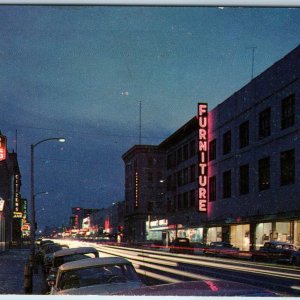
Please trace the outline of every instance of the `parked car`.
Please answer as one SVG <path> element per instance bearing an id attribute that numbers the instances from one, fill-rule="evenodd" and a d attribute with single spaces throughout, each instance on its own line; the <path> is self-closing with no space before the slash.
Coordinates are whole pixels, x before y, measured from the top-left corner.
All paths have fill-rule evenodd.
<path id="1" fill-rule="evenodd" d="M 229 243 L 225 242 L 211 242 L 210 245 L 203 250 L 203 253 L 207 255 L 211 255 L 223 257 L 238 257 L 239 255 L 239 248 L 233 247 L 233 245 Z"/>
<path id="2" fill-rule="evenodd" d="M 53 241 L 49 240 L 43 240 L 36 244 L 35 256 L 35 260 L 37 263 L 38 264 L 42 264 L 43 262 L 45 251 L 49 246 L 52 246 L 56 244 Z"/>
<path id="3" fill-rule="evenodd" d="M 130 261 L 120 257 L 106 257 L 104 258 L 86 259 L 63 264 L 59 267 L 56 282 L 52 282 L 51 295 L 109 295 L 113 293 L 126 291 L 143 286 L 143 284 Z"/>
<path id="4" fill-rule="evenodd" d="M 50 283 L 56 279 L 57 272 L 59 267 L 63 264 L 69 262 L 85 259 L 92 258 L 98 258 L 99 254 L 98 250 L 92 247 L 80 247 L 76 248 L 72 248 L 60 250 L 56 252 L 53 253 L 52 264 L 47 278 L 46 280 L 49 287 Z"/>
<path id="5" fill-rule="evenodd" d="M 170 253 L 178 253 L 189 254 L 193 254 L 194 252 L 193 246 L 190 243 L 189 239 L 187 238 L 176 238 L 170 246 Z"/>
<path id="6" fill-rule="evenodd" d="M 117 292 L 116 295 L 135 296 L 186 296 L 207 296 L 205 297 L 214 296 L 229 296 L 227 297 L 236 296 L 261 297 L 268 296 L 279 296 L 273 292 L 263 288 L 252 286 L 247 284 L 217 279 L 219 280 L 212 280 L 190 281 L 175 283 L 141 287 L 142 288 L 127 290 L 128 291 Z"/>
<path id="7" fill-rule="evenodd" d="M 290 258 L 290 262 L 291 264 L 296 266 L 300 266 L 300 247 L 298 250 L 293 252 Z"/>
<path id="8" fill-rule="evenodd" d="M 52 244 L 52 246 L 47 247 L 44 252 L 43 262 L 43 266 L 42 264 L 45 273 L 47 274 L 49 272 L 52 265 L 53 256 L 55 252 L 60 251 L 58 250 L 68 249 L 69 247 L 68 245 L 54 244 Z"/>
<path id="9" fill-rule="evenodd" d="M 270 242 L 265 242 L 264 246 L 260 247 L 261 248 L 257 251 L 252 252 L 252 260 L 256 261 L 257 260 L 265 260 L 277 262 L 290 262 L 291 257 L 293 253 L 297 250 L 295 246 L 292 244 L 284 242 L 274 241 L 268 241 Z"/>

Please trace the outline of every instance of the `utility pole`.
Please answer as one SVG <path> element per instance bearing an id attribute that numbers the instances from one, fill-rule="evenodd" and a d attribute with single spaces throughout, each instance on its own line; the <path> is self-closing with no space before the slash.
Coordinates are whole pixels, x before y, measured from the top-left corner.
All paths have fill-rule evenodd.
<path id="1" fill-rule="evenodd" d="M 141 114 L 142 110 L 142 103 L 143 102 L 139 101 L 139 145 L 141 145 L 141 128 L 142 130 L 141 126 L 142 128 L 141 122 L 142 124 L 142 118 Z"/>
<path id="2" fill-rule="evenodd" d="M 251 80 L 253 79 L 254 73 L 254 65 L 255 53 L 255 49 L 258 47 L 248 47 L 245 49 L 252 49 L 252 67 L 251 76 Z"/>

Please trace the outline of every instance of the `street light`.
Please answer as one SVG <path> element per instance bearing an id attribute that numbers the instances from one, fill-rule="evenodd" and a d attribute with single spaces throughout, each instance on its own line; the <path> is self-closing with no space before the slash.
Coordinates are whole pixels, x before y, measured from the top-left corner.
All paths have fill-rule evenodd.
<path id="1" fill-rule="evenodd" d="M 34 144 L 31 144 L 31 168 L 30 172 L 31 178 L 31 220 L 30 224 L 31 230 L 30 229 L 31 239 L 31 256 L 32 261 L 34 260 L 35 250 L 35 233 L 36 229 L 35 212 L 35 196 L 36 196 L 43 193 L 45 194 L 49 192 L 43 192 L 35 194 L 34 193 L 34 148 L 40 144 L 44 142 L 54 140 L 60 142 L 65 142 L 65 138 L 59 137 L 52 137 L 54 138 L 50 138 L 44 139 Z"/>

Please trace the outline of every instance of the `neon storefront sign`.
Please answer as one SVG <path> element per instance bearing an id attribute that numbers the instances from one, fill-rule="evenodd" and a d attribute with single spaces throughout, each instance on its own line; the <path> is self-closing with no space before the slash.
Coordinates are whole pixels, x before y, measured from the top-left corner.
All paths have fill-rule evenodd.
<path id="1" fill-rule="evenodd" d="M 2 161 L 6 159 L 6 137 L 2 135 L 0 135 L 0 161 Z"/>
<path id="2" fill-rule="evenodd" d="M 198 103 L 198 162 L 198 167 L 199 173 L 198 171 L 199 176 L 198 181 L 198 194 L 199 212 L 207 212 L 208 187 L 208 154 L 207 156 L 208 148 L 208 107 L 207 103 Z"/>

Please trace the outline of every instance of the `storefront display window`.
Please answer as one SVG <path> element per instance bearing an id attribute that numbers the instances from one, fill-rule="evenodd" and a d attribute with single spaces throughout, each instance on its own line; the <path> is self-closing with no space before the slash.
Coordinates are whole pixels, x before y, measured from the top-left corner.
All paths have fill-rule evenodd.
<path id="1" fill-rule="evenodd" d="M 250 237 L 250 225 L 248 224 L 244 224 L 242 225 L 232 225 L 230 228 L 230 242 L 233 246 L 237 247 L 242 251 L 249 251 Z"/>
<path id="2" fill-rule="evenodd" d="M 206 243 L 209 244 L 212 242 L 221 241 L 222 241 L 222 227 L 209 227 L 207 233 L 207 239 Z"/>
<path id="3" fill-rule="evenodd" d="M 296 221 L 294 221 L 294 244 L 296 247 L 300 247 L 300 220 Z"/>
<path id="4" fill-rule="evenodd" d="M 272 223 L 258 223 L 256 227 L 255 243 L 255 247 L 257 251 L 259 248 L 259 247 L 263 246 L 264 243 L 271 240 L 272 228 Z"/>

